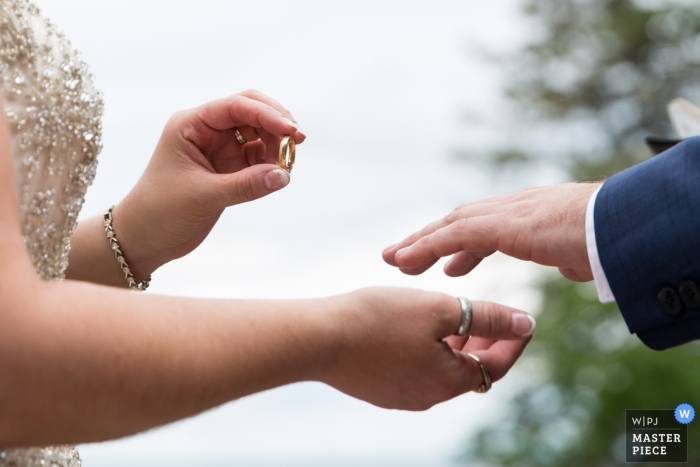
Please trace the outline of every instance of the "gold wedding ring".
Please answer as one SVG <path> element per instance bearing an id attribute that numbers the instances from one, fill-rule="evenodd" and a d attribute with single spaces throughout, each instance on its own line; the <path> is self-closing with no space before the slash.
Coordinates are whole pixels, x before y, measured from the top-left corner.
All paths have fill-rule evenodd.
<path id="1" fill-rule="evenodd" d="M 293 136 L 286 136 L 281 141 L 279 153 L 279 166 L 286 169 L 287 171 L 291 173 L 295 160 L 295 141 Z"/>
<path id="2" fill-rule="evenodd" d="M 479 365 L 482 375 L 483 379 L 483 383 L 474 391 L 480 393 L 486 393 L 491 389 L 492 385 L 491 377 L 489 372 L 475 355 L 468 353 L 467 355 L 473 359 Z"/>

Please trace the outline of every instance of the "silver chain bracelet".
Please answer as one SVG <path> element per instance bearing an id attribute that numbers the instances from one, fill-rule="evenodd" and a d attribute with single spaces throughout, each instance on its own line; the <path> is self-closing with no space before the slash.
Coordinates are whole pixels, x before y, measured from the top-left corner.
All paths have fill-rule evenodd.
<path id="1" fill-rule="evenodd" d="M 109 240 L 111 249 L 112 249 L 124 275 L 128 285 L 132 291 L 145 291 L 148 287 L 152 278 L 150 275 L 145 279 L 141 283 L 137 284 L 121 249 L 112 226 L 112 212 L 115 206 L 111 206 L 104 214 L 104 220 L 105 232 Z"/>

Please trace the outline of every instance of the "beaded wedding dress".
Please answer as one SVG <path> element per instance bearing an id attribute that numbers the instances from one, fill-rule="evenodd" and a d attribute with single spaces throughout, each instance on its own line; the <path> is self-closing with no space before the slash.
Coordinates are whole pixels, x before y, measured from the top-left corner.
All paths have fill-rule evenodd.
<path id="1" fill-rule="evenodd" d="M 21 225 L 26 246 L 39 276 L 47 280 L 62 280 L 67 266 L 70 247 L 69 238 L 77 222 L 87 188 L 94 178 L 97 156 L 101 148 L 101 132 L 102 96 L 93 86 L 92 77 L 79 55 L 53 25 L 41 17 L 39 10 L 27 0 L 0 0 L 0 75 L 4 108 L 9 126 Z M 0 448 L 0 467 L 78 467 L 82 464 L 74 446 L 37 448 Z"/>

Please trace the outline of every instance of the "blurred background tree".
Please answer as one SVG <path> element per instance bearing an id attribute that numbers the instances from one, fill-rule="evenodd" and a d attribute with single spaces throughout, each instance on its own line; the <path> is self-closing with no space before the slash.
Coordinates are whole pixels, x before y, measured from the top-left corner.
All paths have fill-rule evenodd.
<path id="1" fill-rule="evenodd" d="M 508 77 L 507 94 L 513 122 L 506 145 L 490 153 L 487 161 L 502 173 L 546 165 L 559 167 L 572 180 L 599 180 L 652 156 L 643 141 L 646 135 L 673 136 L 665 108 L 669 101 L 678 96 L 700 104 L 700 9 L 696 2 L 611 0 L 523 0 L 525 16 L 537 36 L 517 53 L 499 60 Z M 519 366 L 523 385 L 509 403 L 505 417 L 474 434 L 464 459 L 499 466 L 612 466 L 625 464 L 624 409 L 672 409 L 681 403 L 689 403 L 700 410 L 700 346 L 694 343 L 658 353 L 647 348 L 629 333 L 615 304 L 600 305 L 593 283 L 576 284 L 550 273 L 541 282 L 542 303 L 536 335 Z M 690 425 L 690 465 L 700 465 L 700 429 Z"/>

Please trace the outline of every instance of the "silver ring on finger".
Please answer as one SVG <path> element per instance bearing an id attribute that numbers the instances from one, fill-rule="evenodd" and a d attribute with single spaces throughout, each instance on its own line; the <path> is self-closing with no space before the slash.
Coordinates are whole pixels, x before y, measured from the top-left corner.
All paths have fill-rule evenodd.
<path id="1" fill-rule="evenodd" d="M 485 393 L 489 391 L 492 386 L 492 382 L 491 377 L 489 372 L 476 356 L 472 354 L 468 353 L 467 355 L 473 359 L 479 365 L 482 375 L 483 381 L 481 385 L 474 392 L 481 393 Z"/>
<path id="2" fill-rule="evenodd" d="M 234 127 L 233 129 L 235 134 L 236 140 L 240 143 L 238 144 L 244 145 L 248 142 L 247 141 L 242 135 L 240 131 L 237 127 Z"/>
<path id="3" fill-rule="evenodd" d="M 473 313 L 472 304 L 470 300 L 466 298 L 462 297 L 457 297 L 461 307 L 461 318 L 460 322 L 459 327 L 456 333 L 457 336 L 464 336 L 469 334 L 472 325 L 473 317 Z"/>

